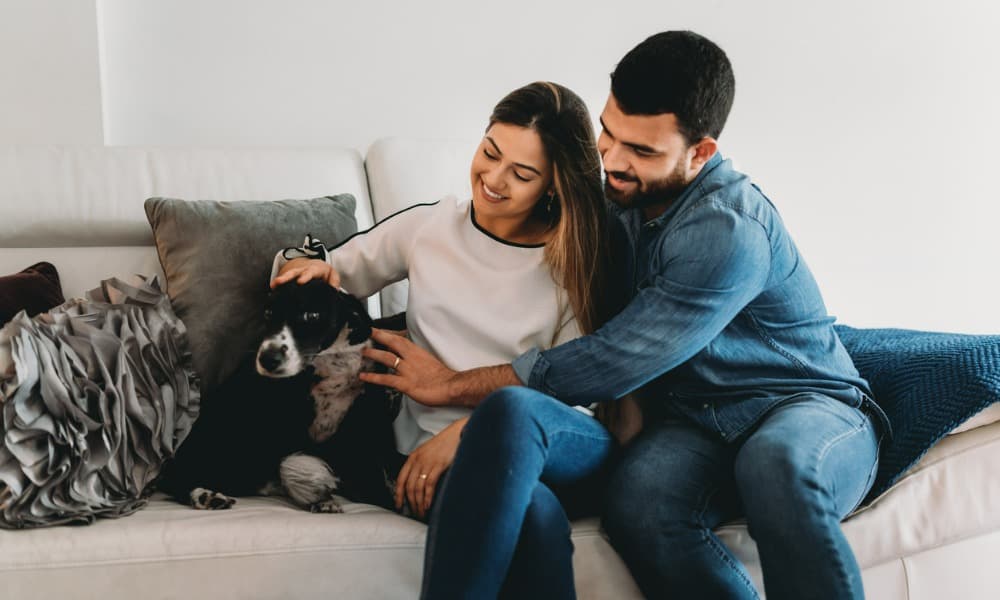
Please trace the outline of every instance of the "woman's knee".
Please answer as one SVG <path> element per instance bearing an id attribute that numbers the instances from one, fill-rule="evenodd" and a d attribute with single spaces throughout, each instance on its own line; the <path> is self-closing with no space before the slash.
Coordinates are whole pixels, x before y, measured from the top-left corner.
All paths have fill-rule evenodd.
<path id="1" fill-rule="evenodd" d="M 536 412 L 540 399 L 545 398 L 542 394 L 529 388 L 516 386 L 508 386 L 495 391 L 485 398 L 474 410 L 467 427 L 487 429 L 494 432 L 521 431 L 535 423 L 537 418 Z"/>

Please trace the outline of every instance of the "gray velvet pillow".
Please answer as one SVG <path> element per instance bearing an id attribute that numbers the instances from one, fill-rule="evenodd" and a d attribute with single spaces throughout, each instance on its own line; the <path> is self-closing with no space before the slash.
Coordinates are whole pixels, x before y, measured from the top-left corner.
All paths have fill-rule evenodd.
<path id="1" fill-rule="evenodd" d="M 267 293 L 272 262 L 276 252 L 286 247 L 301 246 L 306 234 L 310 233 L 329 247 L 339 243 L 357 231 L 354 197 L 350 193 L 307 200 L 255 201 L 243 202 L 193 201 L 152 197 L 143 204 L 152 229 L 160 263 L 166 277 L 167 294 L 174 310 L 187 327 L 194 367 L 202 379 L 202 390 L 208 392 L 224 380 L 244 360 L 248 359 L 262 332 L 259 323 Z"/>

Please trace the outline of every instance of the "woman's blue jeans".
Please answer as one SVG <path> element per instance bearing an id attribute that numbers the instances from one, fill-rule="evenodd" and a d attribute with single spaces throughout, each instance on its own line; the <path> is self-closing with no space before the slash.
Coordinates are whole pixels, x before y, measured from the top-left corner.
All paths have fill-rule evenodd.
<path id="1" fill-rule="evenodd" d="M 840 527 L 840 520 L 861 502 L 874 481 L 879 442 L 870 416 L 837 400 L 818 394 L 799 394 L 772 409 L 748 436 L 733 443 L 680 417 L 648 421 L 642 433 L 630 444 L 611 478 L 603 523 L 615 549 L 622 555 L 647 598 L 743 599 L 759 597 L 746 571 L 712 531 L 725 521 L 744 516 L 759 552 L 768 600 L 864 598 L 859 567 Z"/>
<path id="2" fill-rule="evenodd" d="M 476 408 L 465 428 L 455 459 L 444 480 L 433 505 L 426 548 L 422 598 L 575 598 L 569 519 L 588 509 L 598 511 L 603 487 L 600 483 L 616 447 L 612 436 L 597 420 L 542 393 L 524 387 L 508 387 L 491 394 Z"/>

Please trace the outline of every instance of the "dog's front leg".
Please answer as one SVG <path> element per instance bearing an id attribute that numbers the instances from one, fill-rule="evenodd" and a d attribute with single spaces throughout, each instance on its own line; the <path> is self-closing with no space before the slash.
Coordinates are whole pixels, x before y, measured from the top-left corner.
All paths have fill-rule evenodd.
<path id="1" fill-rule="evenodd" d="M 318 457 L 304 454 L 291 454 L 281 461 L 279 470 L 281 483 L 293 501 L 313 512 L 336 513 L 343 513 L 343 508 L 335 495 L 339 486 L 339 481 L 327 463 Z"/>
<path id="2" fill-rule="evenodd" d="M 201 510 L 220 510 L 230 508 L 236 501 L 236 499 L 221 493 L 201 487 L 193 488 L 189 493 L 190 503 L 193 508 Z"/>

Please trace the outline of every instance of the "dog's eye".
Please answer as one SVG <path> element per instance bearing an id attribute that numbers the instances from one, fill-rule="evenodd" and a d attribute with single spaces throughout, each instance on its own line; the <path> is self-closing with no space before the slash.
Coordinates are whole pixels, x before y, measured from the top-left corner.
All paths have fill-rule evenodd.
<path id="1" fill-rule="evenodd" d="M 307 322 L 312 322 L 320 320 L 320 313 L 316 312 L 307 312 L 302 314 L 302 321 Z"/>

